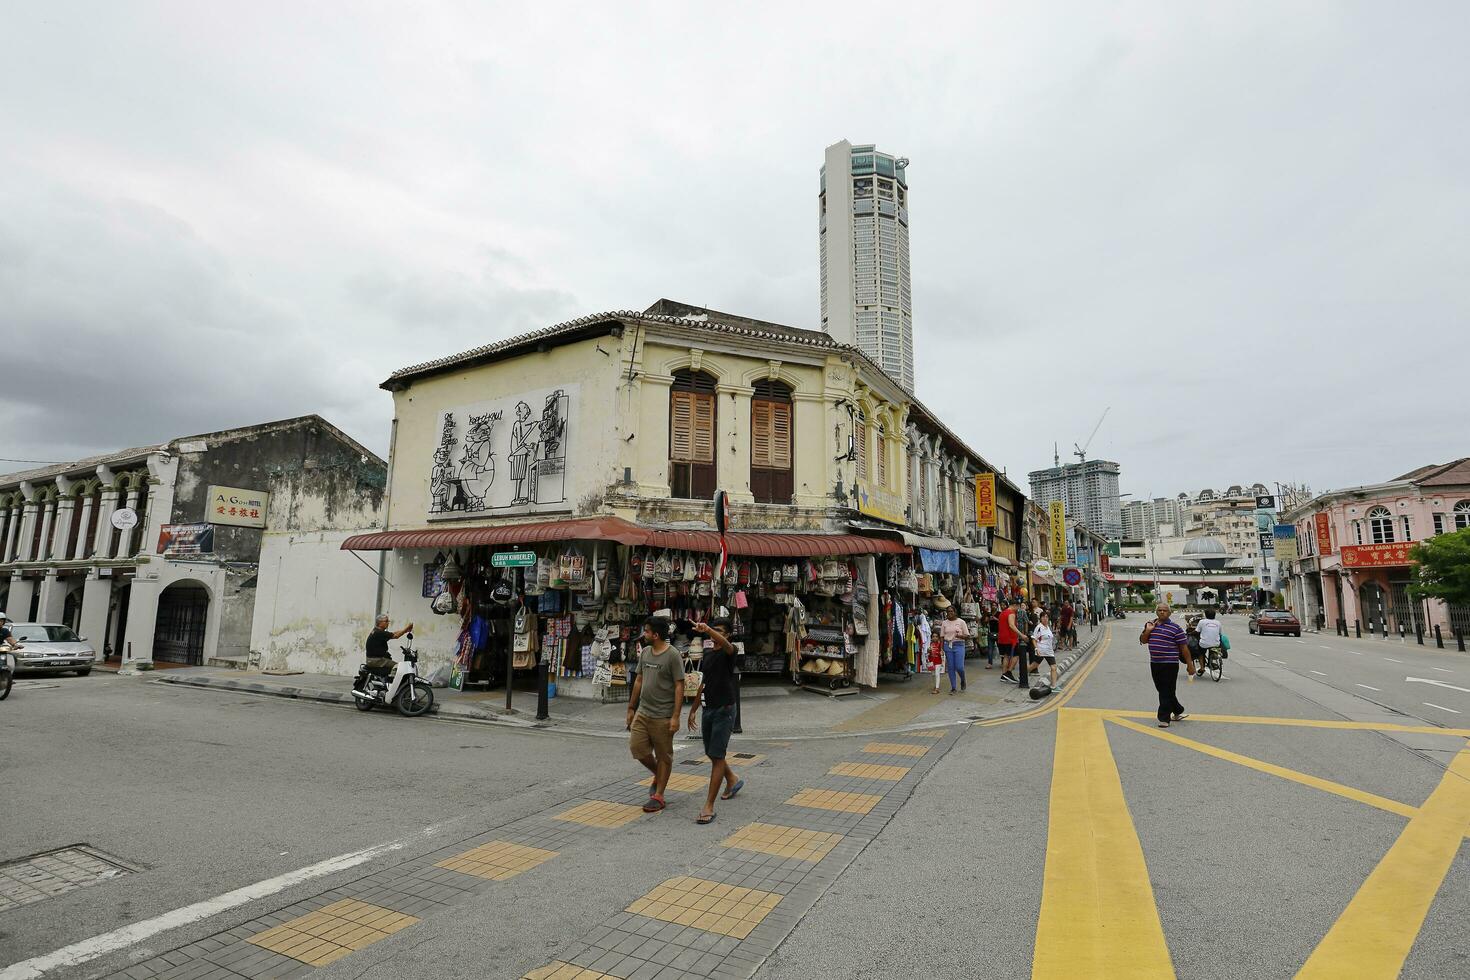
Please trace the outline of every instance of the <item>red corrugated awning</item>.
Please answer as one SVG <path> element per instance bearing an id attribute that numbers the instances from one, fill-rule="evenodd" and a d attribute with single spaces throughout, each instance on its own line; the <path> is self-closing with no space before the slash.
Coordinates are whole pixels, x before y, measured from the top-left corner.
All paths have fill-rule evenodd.
<path id="1" fill-rule="evenodd" d="M 395 531 L 369 532 L 347 538 L 340 549 L 360 551 L 425 548 L 466 547 L 477 545 L 513 545 L 524 546 L 565 541 L 604 541 L 685 551 L 719 553 L 719 534 L 706 530 L 666 530 L 643 527 L 613 516 L 478 527 L 434 527 Z M 910 549 L 900 541 L 844 534 L 731 531 L 727 537 L 731 555 L 742 557 L 816 557 L 832 555 L 905 554 Z"/>

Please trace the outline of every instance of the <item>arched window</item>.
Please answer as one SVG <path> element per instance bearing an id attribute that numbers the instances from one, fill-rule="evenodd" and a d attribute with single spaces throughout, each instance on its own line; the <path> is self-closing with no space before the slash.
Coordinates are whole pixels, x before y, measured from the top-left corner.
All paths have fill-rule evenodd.
<path id="1" fill-rule="evenodd" d="M 1453 508 L 1454 525 L 1456 530 L 1470 528 L 1470 499 L 1458 501 Z"/>
<path id="2" fill-rule="evenodd" d="M 1367 515 L 1371 533 L 1371 540 L 1372 544 L 1392 543 L 1395 539 L 1392 516 L 1389 510 L 1385 507 L 1379 506 L 1371 509 Z"/>
<path id="3" fill-rule="evenodd" d="M 717 414 L 714 377 L 702 372 L 684 370 L 675 372 L 670 395 L 669 455 L 671 495 L 676 498 L 711 500 L 717 485 L 715 451 Z"/>
<path id="4" fill-rule="evenodd" d="M 791 502 L 793 491 L 793 409 L 791 388 L 780 381 L 762 380 L 755 384 L 752 399 L 751 448 L 751 488 L 755 502 L 787 504 Z"/>

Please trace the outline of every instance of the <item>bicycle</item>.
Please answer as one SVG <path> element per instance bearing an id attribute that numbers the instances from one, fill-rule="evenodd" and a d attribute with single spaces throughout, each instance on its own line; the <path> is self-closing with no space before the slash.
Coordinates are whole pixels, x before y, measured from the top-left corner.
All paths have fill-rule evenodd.
<path id="1" fill-rule="evenodd" d="M 1203 672 L 1207 672 L 1217 684 L 1222 678 L 1223 668 L 1222 646 L 1201 648 L 1200 659 L 1204 668 Z"/>

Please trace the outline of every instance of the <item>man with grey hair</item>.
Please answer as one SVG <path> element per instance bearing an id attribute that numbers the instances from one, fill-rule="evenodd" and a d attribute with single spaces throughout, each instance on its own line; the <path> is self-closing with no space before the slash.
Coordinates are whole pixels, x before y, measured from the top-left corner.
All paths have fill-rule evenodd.
<path id="1" fill-rule="evenodd" d="M 392 673 L 394 662 L 389 652 L 388 643 L 389 639 L 398 639 L 413 629 L 413 623 L 407 624 L 404 628 L 396 632 L 389 631 L 390 621 L 388 614 L 379 614 L 376 619 L 375 626 L 366 639 L 365 647 L 366 665 L 368 672 L 386 676 Z"/>

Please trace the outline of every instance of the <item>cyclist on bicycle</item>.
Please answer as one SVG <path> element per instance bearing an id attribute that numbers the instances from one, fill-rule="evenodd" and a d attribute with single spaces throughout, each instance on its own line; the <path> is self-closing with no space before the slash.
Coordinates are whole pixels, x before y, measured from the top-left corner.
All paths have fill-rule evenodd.
<path id="1" fill-rule="evenodd" d="M 1219 658 L 1222 639 L 1222 632 L 1220 624 L 1216 619 L 1216 611 L 1214 607 L 1208 607 L 1195 627 L 1198 638 L 1198 643 L 1202 651 L 1206 665 L 1212 664 Z"/>

